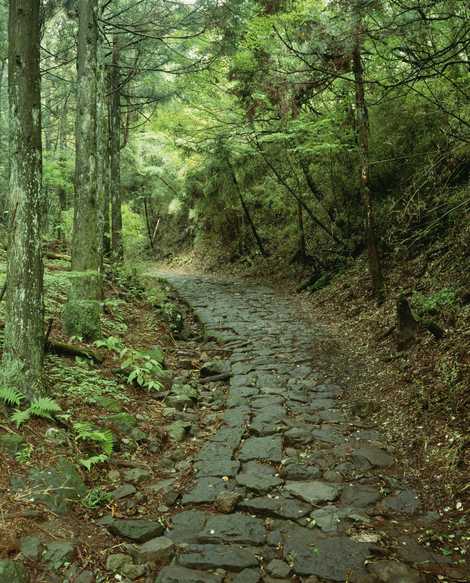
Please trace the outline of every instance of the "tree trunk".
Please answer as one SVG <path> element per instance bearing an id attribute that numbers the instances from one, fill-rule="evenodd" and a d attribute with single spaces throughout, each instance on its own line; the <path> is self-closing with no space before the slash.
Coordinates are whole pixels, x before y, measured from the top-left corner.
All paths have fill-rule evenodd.
<path id="1" fill-rule="evenodd" d="M 100 268 L 102 271 L 104 257 L 109 254 L 109 199 L 110 183 L 109 144 L 109 120 L 106 96 L 107 87 L 106 80 L 105 48 L 103 35 L 99 34 L 98 38 L 97 57 L 97 168 L 97 179 L 98 213 L 100 256 L 101 264 Z M 103 0 L 100 0 L 100 16 L 103 8 Z"/>
<path id="2" fill-rule="evenodd" d="M 4 367 L 7 363 L 15 372 L 15 381 L 30 399 L 40 391 L 44 349 L 43 271 L 41 230 L 42 184 L 41 108 L 39 55 L 40 51 L 40 0 L 10 0 L 9 15 L 9 83 L 10 151 L 9 210 L 10 222 L 7 274 L 6 318 L 4 348 Z"/>
<path id="3" fill-rule="evenodd" d="M 364 71 L 361 52 L 362 40 L 362 17 L 358 14 L 354 33 L 353 66 L 355 85 L 356 113 L 356 128 L 360 160 L 360 182 L 361 196 L 365 212 L 365 224 L 367 241 L 369 270 L 371 278 L 373 293 L 378 303 L 382 303 L 384 299 L 384 283 L 378 247 L 374 206 L 373 199 L 369 186 L 369 134 L 368 113 L 365 98 L 365 92 Z"/>
<path id="4" fill-rule="evenodd" d="M 250 214 L 247 206 L 242 194 L 241 189 L 236 176 L 235 171 L 230 161 L 227 158 L 227 163 L 233 182 L 238 194 L 243 211 L 257 244 L 260 252 L 263 257 L 268 257 L 269 255 L 264 248 L 262 241 L 258 233 L 255 225 Z"/>
<path id="5" fill-rule="evenodd" d="M 79 0 L 79 23 L 77 69 L 78 70 L 77 87 L 76 140 L 75 197 L 72 254 L 72 271 L 98 271 L 100 266 L 98 234 L 97 155 L 97 38 L 98 34 L 97 17 L 98 0 Z"/>
<path id="6" fill-rule="evenodd" d="M 306 259 L 306 245 L 304 225 L 303 214 L 303 208 L 299 201 L 298 204 L 298 217 L 299 239 L 299 247 L 298 249 L 300 262 L 305 265 Z"/>
<path id="7" fill-rule="evenodd" d="M 120 263 L 123 259 L 122 222 L 121 195 L 120 155 L 121 147 L 121 119 L 120 96 L 121 91 L 120 82 L 121 82 L 119 69 L 120 55 L 119 41 L 116 35 L 113 40 L 112 63 L 110 78 L 110 156 L 111 182 L 111 226 L 112 256 L 114 261 Z"/>
<path id="8" fill-rule="evenodd" d="M 76 157 L 75 166 L 75 196 L 72 250 L 70 288 L 68 301 L 63 312 L 64 329 L 69 336 L 77 336 L 93 340 L 100 336 L 100 306 L 98 300 L 102 298 L 101 252 L 99 220 L 100 216 L 99 197 L 97 190 L 97 88 L 98 0 L 78 0 L 79 18 L 77 69 Z"/>

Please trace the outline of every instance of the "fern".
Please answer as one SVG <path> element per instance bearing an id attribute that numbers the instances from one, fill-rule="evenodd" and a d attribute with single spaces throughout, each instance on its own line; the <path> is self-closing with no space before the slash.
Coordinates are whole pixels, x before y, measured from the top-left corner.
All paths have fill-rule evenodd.
<path id="1" fill-rule="evenodd" d="M 0 401 L 4 402 L 7 406 L 19 406 L 24 399 L 24 395 L 15 389 L 10 387 L 0 387 Z"/>
<path id="2" fill-rule="evenodd" d="M 83 458 L 79 460 L 80 464 L 84 466 L 89 472 L 93 466 L 98 464 L 99 463 L 104 463 L 108 460 L 109 456 L 105 454 L 100 454 L 92 456 L 91 456 L 87 458 Z"/>
<path id="3" fill-rule="evenodd" d="M 88 422 L 76 422 L 73 426 L 76 433 L 76 440 L 90 441 L 93 442 L 99 446 L 101 453 L 93 455 L 87 458 L 80 459 L 80 464 L 89 470 L 96 464 L 106 462 L 113 452 L 114 442 L 114 438 L 112 432 L 106 429 L 98 429 Z"/>
<path id="4" fill-rule="evenodd" d="M 16 410 L 11 417 L 11 419 L 18 427 L 31 419 L 31 417 L 38 417 L 52 419 L 54 415 L 62 410 L 59 404 L 51 398 L 45 397 L 40 397 L 33 400 L 28 408 L 24 410 Z"/>
<path id="5" fill-rule="evenodd" d="M 51 419 L 54 415 L 62 410 L 59 404 L 54 400 L 50 398 L 46 397 L 42 397 L 34 400 L 32 402 L 29 409 L 30 409 L 32 415 L 34 416 Z"/>
<path id="6" fill-rule="evenodd" d="M 16 425 L 18 427 L 19 427 L 30 419 L 32 415 L 30 410 L 29 408 L 25 410 L 20 410 L 18 409 L 12 414 L 11 419 Z"/>

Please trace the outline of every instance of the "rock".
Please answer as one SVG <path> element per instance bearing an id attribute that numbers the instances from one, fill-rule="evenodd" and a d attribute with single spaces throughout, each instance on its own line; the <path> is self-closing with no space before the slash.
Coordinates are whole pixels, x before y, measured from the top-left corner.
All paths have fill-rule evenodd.
<path id="1" fill-rule="evenodd" d="M 216 497 L 215 502 L 215 506 L 218 511 L 227 514 L 233 512 L 238 503 L 242 497 L 240 493 L 236 492 L 222 492 Z"/>
<path id="2" fill-rule="evenodd" d="M 390 560 L 384 560 L 368 564 L 367 568 L 376 578 L 376 579 L 382 583 L 421 583 L 422 579 L 420 574 L 406 565 L 405 564 Z"/>
<path id="3" fill-rule="evenodd" d="M 289 576 L 291 569 L 289 565 L 285 562 L 277 559 L 273 559 L 266 567 L 268 573 L 277 579 L 286 578 Z"/>
<path id="4" fill-rule="evenodd" d="M 124 474 L 124 479 L 129 482 L 136 484 L 140 483 L 151 478 L 153 474 L 148 470 L 141 468 L 133 468 L 128 470 Z"/>
<path id="5" fill-rule="evenodd" d="M 137 421 L 135 417 L 125 412 L 122 412 L 105 417 L 105 421 L 112 429 L 121 434 L 126 435 L 130 435 L 131 431 L 137 426 Z"/>
<path id="6" fill-rule="evenodd" d="M 303 481 L 315 479 L 321 477 L 321 471 L 318 467 L 309 465 L 301 464 L 293 462 L 287 462 L 281 469 L 281 475 L 287 480 L 298 480 Z"/>
<path id="7" fill-rule="evenodd" d="M 338 485 L 319 481 L 308 481 L 302 482 L 287 482 L 285 488 L 286 491 L 310 504 L 314 505 L 323 502 L 335 500 L 340 494 L 342 487 Z"/>
<path id="8" fill-rule="evenodd" d="M 171 539 L 164 537 L 159 537 L 150 540 L 137 548 L 135 556 L 137 561 L 142 563 L 149 562 L 158 562 L 160 563 L 169 562 L 172 558 L 175 552 L 175 544 Z"/>
<path id="9" fill-rule="evenodd" d="M 232 583 L 259 583 L 261 580 L 261 573 L 259 569 L 245 569 L 233 577 Z"/>
<path id="10" fill-rule="evenodd" d="M 303 427 L 293 427 L 285 432 L 284 436 L 286 444 L 290 446 L 301 445 L 305 445 L 310 443 L 313 441 L 312 430 L 311 428 Z"/>
<path id="11" fill-rule="evenodd" d="M 203 571 L 197 571 L 179 566 L 171 566 L 162 568 L 154 583 L 222 583 L 224 577 L 222 575 L 218 575 Z"/>
<path id="12" fill-rule="evenodd" d="M 142 565 L 136 565 L 132 563 L 127 563 L 122 566 L 121 571 L 122 575 L 123 575 L 129 579 L 132 580 L 138 579 L 145 575 L 146 571 L 146 566 Z"/>
<path id="13" fill-rule="evenodd" d="M 92 572 L 85 570 L 80 573 L 73 579 L 74 583 L 95 583 L 96 579 Z"/>
<path id="14" fill-rule="evenodd" d="M 240 485 L 261 493 L 269 491 L 276 487 L 280 486 L 283 482 L 279 477 L 275 475 L 275 470 L 271 466 L 252 461 L 243 465 L 242 472 L 237 475 L 236 480 Z"/>
<path id="15" fill-rule="evenodd" d="M 357 507 L 365 507 L 376 503 L 381 497 L 381 495 L 378 489 L 372 486 L 359 484 L 357 485 L 346 485 L 343 490 L 341 497 L 341 502 L 346 505 Z"/>
<path id="16" fill-rule="evenodd" d="M 6 434 L 0 435 L 0 450 L 2 450 L 13 456 L 20 451 L 24 447 L 25 443 L 24 439 L 19 435 L 12 433 L 8 433 Z"/>
<path id="17" fill-rule="evenodd" d="M 111 482 L 116 482 L 120 481 L 121 477 L 120 472 L 117 470 L 112 470 L 107 473 L 107 480 Z"/>
<path id="18" fill-rule="evenodd" d="M 232 571 L 240 571 L 247 568 L 258 566 L 258 561 L 254 550 L 233 545 L 200 544 L 198 545 L 191 545 L 183 549 L 183 554 L 179 555 L 178 562 L 183 566 L 198 569 L 216 569 L 220 568 Z"/>
<path id="19" fill-rule="evenodd" d="M 68 542 L 60 542 L 58 541 L 47 544 L 42 557 L 45 562 L 54 570 L 60 569 L 65 563 L 69 563 L 73 558 L 75 551 L 74 545 Z"/>
<path id="20" fill-rule="evenodd" d="M 178 420 L 167 426 L 165 428 L 171 440 L 172 440 L 178 443 L 184 441 L 188 435 L 191 429 L 192 425 L 191 423 L 183 420 Z"/>
<path id="21" fill-rule="evenodd" d="M 216 360 L 207 362 L 201 367 L 200 372 L 200 377 L 205 378 L 216 375 L 228 373 L 230 372 L 230 363 L 225 360 Z"/>
<path id="22" fill-rule="evenodd" d="M 239 456 L 241 461 L 260 460 L 267 460 L 276 463 L 280 463 L 282 458 L 282 439 L 277 436 L 269 436 L 267 437 L 252 437 L 246 440 L 242 446 Z"/>
<path id="23" fill-rule="evenodd" d="M 174 515 L 172 518 L 172 528 L 166 531 L 165 536 L 172 539 L 175 543 L 186 543 L 197 542 L 198 536 L 204 528 L 207 521 L 210 515 L 209 513 L 197 510 L 190 510 L 188 511 L 184 511 Z"/>
<path id="24" fill-rule="evenodd" d="M 246 499 L 239 503 L 238 509 L 254 514 L 271 516 L 294 520 L 297 520 L 310 513 L 312 508 L 309 504 L 300 501 L 296 499 L 288 498 L 281 496 L 273 497 L 261 497 Z"/>
<path id="25" fill-rule="evenodd" d="M 373 466 L 384 468 L 393 465 L 394 461 L 391 455 L 383 449 L 375 447 L 362 447 L 364 448 L 355 449 L 353 452 L 353 460 L 356 458 L 364 458 Z"/>
<path id="26" fill-rule="evenodd" d="M 28 473 L 26 480 L 19 478 L 12 478 L 11 485 L 13 490 L 26 490 L 28 493 L 28 498 L 36 502 L 40 502 L 46 505 L 49 509 L 58 514 L 64 514 L 70 510 L 72 503 L 77 502 L 87 493 L 87 488 L 76 468 L 73 464 L 64 458 L 60 458 L 58 462 L 54 466 L 41 470 L 34 468 Z"/>
<path id="27" fill-rule="evenodd" d="M 22 538 L 20 542 L 20 547 L 21 553 L 26 559 L 33 560 L 37 560 L 41 554 L 43 546 L 42 542 L 38 537 L 34 536 L 27 536 Z"/>
<path id="28" fill-rule="evenodd" d="M 130 433 L 130 437 L 137 443 L 141 443 L 149 441 L 149 436 L 139 428 L 134 428 Z"/>
<path id="29" fill-rule="evenodd" d="M 111 495 L 114 500 L 118 500 L 134 495 L 137 491 L 135 487 L 131 484 L 123 484 L 117 488 L 112 492 L 111 491 Z"/>
<path id="30" fill-rule="evenodd" d="M 227 443 L 213 442 L 207 442 L 201 449 L 197 455 L 197 461 L 213 461 L 216 459 L 221 459 L 225 461 L 231 459 L 233 455 L 235 449 L 232 445 Z"/>
<path id="31" fill-rule="evenodd" d="M 106 569 L 111 572 L 116 573 L 120 573 L 123 566 L 129 563 L 133 563 L 132 557 L 126 554 L 120 553 L 116 553 L 108 556 L 106 562 Z"/>
<path id="32" fill-rule="evenodd" d="M 23 564 L 21 562 L 12 560 L 4 559 L 6 560 L 0 560 L 0 582 L 9 583 L 29 583 L 30 579 Z"/>
<path id="33" fill-rule="evenodd" d="M 287 536 L 284 551 L 285 558 L 293 557 L 293 570 L 298 574 L 303 576 L 312 575 L 335 581 L 341 581 L 351 580 L 359 575 L 365 574 L 364 563 L 370 552 L 368 544 L 354 542 L 346 537 L 331 538 L 318 540 L 314 545 L 310 545 L 306 542 L 290 541 Z"/>
<path id="34" fill-rule="evenodd" d="M 411 489 L 407 489 L 395 495 L 389 496 L 382 501 L 381 506 L 385 511 L 388 511 L 406 514 L 415 514 L 419 507 L 419 500 L 416 491 Z"/>
<path id="35" fill-rule="evenodd" d="M 107 528 L 113 535 L 128 539 L 138 543 L 142 543 L 163 534 L 164 528 L 159 522 L 143 519 L 113 519 Z"/>
<path id="36" fill-rule="evenodd" d="M 235 490 L 233 482 L 223 480 L 223 479 L 215 477 L 214 478 L 208 477 L 210 478 L 203 478 L 197 479 L 192 489 L 182 497 L 182 505 L 191 504 L 208 504 L 214 502 L 218 495 L 226 491 L 231 491 Z"/>
<path id="37" fill-rule="evenodd" d="M 171 394 L 167 397 L 166 401 L 169 406 L 179 411 L 183 411 L 189 408 L 194 407 L 196 402 L 193 398 L 186 394 Z"/>
<path id="38" fill-rule="evenodd" d="M 338 530 L 341 520 L 350 519 L 356 522 L 367 523 L 371 522 L 367 516 L 359 514 L 357 510 L 353 508 L 339 508 L 335 506 L 326 506 L 326 507 L 318 509 L 312 512 L 310 516 L 315 521 L 316 525 L 324 532 L 330 533 L 335 532 Z"/>
<path id="39" fill-rule="evenodd" d="M 264 543 L 266 539 L 266 531 L 262 521 L 256 518 L 242 514 L 234 514 L 229 516 L 223 515 L 214 515 L 209 518 L 204 529 L 200 534 L 198 538 L 199 542 L 206 543 L 233 543 L 253 545 L 260 545 Z"/>
<path id="40" fill-rule="evenodd" d="M 196 463 L 194 467 L 197 472 L 199 477 L 225 477 L 223 476 L 234 477 L 237 473 L 240 466 L 239 462 L 235 460 L 220 458 L 216 458 L 212 460 L 202 460 Z"/>
<path id="41" fill-rule="evenodd" d="M 158 495 L 162 500 L 165 504 L 172 505 L 174 504 L 179 496 L 179 492 L 175 489 L 176 480 L 173 478 L 167 478 L 151 484 L 146 487 L 146 489 L 151 491 Z"/>

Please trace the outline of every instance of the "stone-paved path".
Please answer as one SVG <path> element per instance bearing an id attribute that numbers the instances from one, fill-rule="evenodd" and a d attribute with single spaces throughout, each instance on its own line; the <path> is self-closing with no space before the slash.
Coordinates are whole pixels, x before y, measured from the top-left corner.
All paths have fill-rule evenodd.
<path id="1" fill-rule="evenodd" d="M 348 387 L 326 382 L 311 357 L 315 333 L 309 325 L 299 320 L 292 305 L 268 288 L 244 283 L 224 282 L 205 277 L 170 275 L 165 278 L 191 306 L 206 328 L 208 337 L 221 341 L 230 352 L 231 377 L 226 403 L 212 437 L 203 445 L 194 462 L 195 476 L 180 500 L 182 507 L 165 536 L 178 543 L 178 553 L 172 564 L 163 568 L 157 578 L 157 583 L 239 583 L 298 581 L 310 582 L 331 581 L 407 583 L 438 580 L 420 571 L 443 560 L 418 544 L 410 534 L 413 524 L 436 519 L 432 514 L 421 515 L 416 495 L 402 480 L 382 436 L 365 419 L 353 415 L 357 408 L 346 397 Z"/>

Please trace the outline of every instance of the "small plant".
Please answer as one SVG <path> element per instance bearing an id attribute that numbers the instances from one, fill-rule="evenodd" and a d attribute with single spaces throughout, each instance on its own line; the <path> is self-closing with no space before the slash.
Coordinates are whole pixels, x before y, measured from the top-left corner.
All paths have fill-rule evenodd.
<path id="1" fill-rule="evenodd" d="M 24 395 L 15 389 L 10 387 L 0 387 L 0 400 L 8 406 L 14 406 L 19 407 L 21 403 L 24 399 Z"/>
<path id="2" fill-rule="evenodd" d="M 455 290 L 448 288 L 444 288 L 430 295 L 426 296 L 418 292 L 413 294 L 412 301 L 413 306 L 417 313 L 418 317 L 422 318 L 431 315 L 435 315 L 444 312 L 455 312 L 458 305 L 458 300 Z"/>
<path id="3" fill-rule="evenodd" d="M 105 348 L 110 351 L 117 353 L 121 353 L 124 348 L 124 345 L 121 339 L 113 336 L 110 336 L 105 339 L 95 341 L 94 344 L 99 348 Z"/>
<path id="4" fill-rule="evenodd" d="M 55 400 L 48 397 L 39 397 L 39 398 L 32 400 L 28 408 L 23 410 L 17 409 L 11 417 L 11 420 L 19 427 L 33 417 L 37 417 L 51 419 L 58 413 L 62 411 L 61 407 Z"/>
<path id="5" fill-rule="evenodd" d="M 15 454 L 15 459 L 21 464 L 25 464 L 29 462 L 31 458 L 33 451 L 33 447 L 31 444 L 27 444 Z"/>
<path id="6" fill-rule="evenodd" d="M 161 362 L 149 354 L 138 350 L 124 349 L 120 355 L 123 360 L 121 366 L 123 370 L 127 371 L 127 382 L 131 384 L 135 384 L 148 390 L 161 390 L 162 384 L 157 378 L 164 372 Z"/>
<path id="7" fill-rule="evenodd" d="M 100 487 L 96 487 L 89 490 L 86 495 L 82 498 L 81 503 L 83 507 L 90 509 L 94 509 L 99 507 L 104 506 L 111 502 L 112 496 L 110 492 L 107 492 Z"/>
<path id="8" fill-rule="evenodd" d="M 88 422 L 76 422 L 73 426 L 76 436 L 76 441 L 88 441 L 99 447 L 100 452 L 85 458 L 80 459 L 80 464 L 84 466 L 87 470 L 91 470 L 92 467 L 97 464 L 106 462 L 112 454 L 114 445 L 114 440 L 112 432 L 110 430 L 97 428 Z"/>

